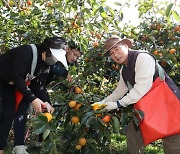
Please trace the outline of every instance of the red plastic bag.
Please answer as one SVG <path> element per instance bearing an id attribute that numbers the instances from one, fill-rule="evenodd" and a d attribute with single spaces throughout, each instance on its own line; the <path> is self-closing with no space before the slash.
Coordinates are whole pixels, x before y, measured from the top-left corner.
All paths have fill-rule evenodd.
<path id="1" fill-rule="evenodd" d="M 17 111 L 19 104 L 21 101 L 23 97 L 23 94 L 17 90 L 15 92 L 15 113 Z M 30 81 L 26 82 L 26 85 L 29 86 L 30 85 Z"/>
<path id="2" fill-rule="evenodd" d="M 154 82 L 151 89 L 150 90 L 144 97 L 135 104 L 134 105 L 135 110 L 144 112 L 144 116 L 143 118 L 140 122 L 140 128 L 142 133 L 143 141 L 144 139 L 144 144 L 147 145 L 150 143 L 159 139 L 180 133 L 180 102 L 179 100 L 171 90 L 164 80 L 162 82 L 159 77 L 154 81 Z"/>

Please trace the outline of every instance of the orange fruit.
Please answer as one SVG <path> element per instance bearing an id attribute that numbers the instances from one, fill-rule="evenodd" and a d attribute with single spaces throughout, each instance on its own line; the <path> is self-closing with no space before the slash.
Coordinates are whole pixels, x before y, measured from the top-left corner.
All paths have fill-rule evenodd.
<path id="1" fill-rule="evenodd" d="M 79 150 L 83 147 L 80 145 L 76 145 L 75 149 L 76 148 L 78 150 Z"/>
<path id="2" fill-rule="evenodd" d="M 173 49 L 173 48 L 169 50 L 170 55 L 171 54 L 174 54 L 176 51 L 176 49 Z"/>
<path id="3" fill-rule="evenodd" d="M 158 53 L 158 51 L 156 50 L 152 52 L 154 53 L 152 54 L 157 55 Z"/>
<path id="4" fill-rule="evenodd" d="M 179 25 L 177 25 L 172 29 L 176 32 L 179 31 Z"/>
<path id="5" fill-rule="evenodd" d="M 82 89 L 80 87 L 76 86 L 75 88 L 75 92 L 78 94 L 82 93 Z"/>
<path id="6" fill-rule="evenodd" d="M 108 115 L 106 115 L 106 116 L 102 118 L 102 121 L 105 123 L 109 123 L 109 122 L 111 119 L 112 118 Z"/>
<path id="7" fill-rule="evenodd" d="M 30 5 L 32 5 L 32 1 L 31 0 L 27 0 L 27 4 Z"/>
<path id="8" fill-rule="evenodd" d="M 71 122 L 74 124 L 78 124 L 80 120 L 79 121 L 79 117 L 75 116 L 74 115 L 71 119 Z"/>
<path id="9" fill-rule="evenodd" d="M 93 110 L 98 110 L 100 108 L 99 105 L 100 104 L 96 104 L 92 106 Z"/>
<path id="10" fill-rule="evenodd" d="M 95 47 L 99 46 L 99 43 L 98 42 L 94 42 L 93 45 Z"/>
<path id="11" fill-rule="evenodd" d="M 81 138 L 78 140 L 78 144 L 82 146 L 85 146 L 86 144 L 86 139 L 85 138 Z"/>
<path id="12" fill-rule="evenodd" d="M 162 53 L 158 53 L 158 54 L 161 58 L 163 55 Z"/>
<path id="13" fill-rule="evenodd" d="M 53 2 L 50 1 L 46 3 L 45 6 L 50 7 L 53 5 Z"/>
<path id="14" fill-rule="evenodd" d="M 80 103 L 76 105 L 73 109 L 76 111 L 78 111 L 82 104 Z"/>
<path id="15" fill-rule="evenodd" d="M 98 39 L 101 39 L 102 35 L 101 37 L 101 34 L 97 33 L 96 36 Z"/>
<path id="16" fill-rule="evenodd" d="M 94 35 L 96 33 L 93 31 L 91 31 L 91 34 Z"/>
<path id="17" fill-rule="evenodd" d="M 77 103 L 74 101 L 70 101 L 68 104 L 70 108 L 72 108 L 76 107 Z"/>
<path id="18" fill-rule="evenodd" d="M 77 23 L 74 21 L 72 21 L 71 24 L 75 29 L 79 27 Z"/>
<path id="19" fill-rule="evenodd" d="M 47 119 L 49 123 L 51 121 L 53 117 L 52 116 L 49 112 L 45 112 L 47 113 L 44 113 L 44 115 Z"/>

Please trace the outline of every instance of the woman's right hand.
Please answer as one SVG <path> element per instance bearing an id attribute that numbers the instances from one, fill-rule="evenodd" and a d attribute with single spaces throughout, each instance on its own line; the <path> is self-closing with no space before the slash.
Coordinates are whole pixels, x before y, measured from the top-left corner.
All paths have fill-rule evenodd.
<path id="1" fill-rule="evenodd" d="M 45 103 L 41 100 L 38 98 L 36 98 L 32 103 L 32 104 L 34 108 L 37 113 L 42 112 L 42 106 L 45 106 Z"/>

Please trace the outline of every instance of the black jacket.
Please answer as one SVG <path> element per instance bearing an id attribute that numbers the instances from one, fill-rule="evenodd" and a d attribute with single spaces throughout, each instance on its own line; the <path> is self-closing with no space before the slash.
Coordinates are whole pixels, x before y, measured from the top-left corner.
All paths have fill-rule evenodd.
<path id="1" fill-rule="evenodd" d="M 31 81 L 31 83 L 30 88 L 27 87 L 25 81 L 27 74 L 31 72 L 31 66 L 33 55 L 31 46 L 27 45 L 23 45 L 12 49 L 1 55 L 0 56 L 0 79 L 2 82 L 6 82 L 13 81 L 17 88 L 27 99 L 27 100 L 32 102 L 37 97 L 43 100 L 44 101 L 48 101 L 49 99 L 45 86 L 44 81 L 47 81 L 44 78 L 42 74 L 46 72 L 47 74 L 49 71 L 49 66 L 43 61 L 42 60 L 42 51 L 40 45 L 35 45 L 37 46 L 38 54 L 37 65 L 34 74 L 37 78 Z M 43 87 L 44 90 L 42 90 L 42 87 Z M 42 91 L 38 91 L 41 89 Z"/>

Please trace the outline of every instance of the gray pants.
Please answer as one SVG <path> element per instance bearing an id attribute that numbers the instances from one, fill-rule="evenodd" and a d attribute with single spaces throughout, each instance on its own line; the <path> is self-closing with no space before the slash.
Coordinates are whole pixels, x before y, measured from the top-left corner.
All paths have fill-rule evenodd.
<path id="1" fill-rule="evenodd" d="M 133 121 L 131 121 L 127 127 L 126 130 L 127 143 L 128 149 L 129 154 L 144 154 L 144 150 L 145 148 L 142 137 L 140 129 L 135 125 Z M 162 138 L 165 154 L 180 154 L 180 134 L 179 134 L 177 135 L 176 135 L 164 138 L 163 140 Z"/>

